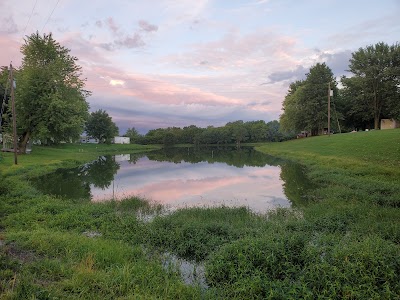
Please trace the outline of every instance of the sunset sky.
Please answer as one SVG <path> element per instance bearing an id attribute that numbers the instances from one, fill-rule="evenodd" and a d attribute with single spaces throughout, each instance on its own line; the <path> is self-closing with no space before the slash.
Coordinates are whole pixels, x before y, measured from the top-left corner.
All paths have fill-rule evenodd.
<path id="1" fill-rule="evenodd" d="M 220 126 L 235 120 L 261 120 L 270 121 L 279 118 L 282 102 L 291 82 L 304 78 L 310 67 L 319 62 L 326 62 L 337 78 L 345 74 L 351 54 L 359 48 L 382 41 L 390 45 L 399 42 L 400 26 L 400 0 L 367 1 L 361 0 L 252 0 L 245 1 L 211 0 L 95 0 L 0 0 L 0 66 L 9 65 L 11 61 L 17 68 L 21 63 L 20 49 L 25 36 L 37 31 L 42 34 L 51 32 L 57 41 L 71 50 L 71 54 L 77 57 L 87 80 L 87 89 L 93 92 L 89 100 L 91 112 L 102 108 L 109 113 L 120 129 L 120 134 L 124 134 L 128 127 L 135 127 L 142 133 L 159 127 L 196 125 L 203 127 L 209 125 Z"/>

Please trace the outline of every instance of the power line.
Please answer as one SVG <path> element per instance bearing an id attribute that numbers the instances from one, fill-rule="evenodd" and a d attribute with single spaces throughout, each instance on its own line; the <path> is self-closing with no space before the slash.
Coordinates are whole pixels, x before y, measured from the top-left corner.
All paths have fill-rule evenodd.
<path id="1" fill-rule="evenodd" d="M 36 0 L 31 12 L 31 13 L 27 22 L 25 28 L 23 32 L 23 37 L 25 36 L 26 30 L 29 24 L 32 17 L 37 4 L 37 0 Z"/>
<path id="2" fill-rule="evenodd" d="M 60 1 L 61 0 L 57 0 L 57 2 L 49 16 L 44 25 L 42 29 L 42 31 L 43 31 L 51 17 L 55 10 L 57 6 Z"/>
<path id="3" fill-rule="evenodd" d="M 34 5 L 32 9 L 27 22 L 25 26 L 25 28 L 23 32 L 22 38 L 24 38 L 26 31 L 32 17 L 37 4 L 37 0 L 36 0 Z M 12 57 L 11 63 L 13 60 L 14 62 L 15 57 L 15 53 Z"/>

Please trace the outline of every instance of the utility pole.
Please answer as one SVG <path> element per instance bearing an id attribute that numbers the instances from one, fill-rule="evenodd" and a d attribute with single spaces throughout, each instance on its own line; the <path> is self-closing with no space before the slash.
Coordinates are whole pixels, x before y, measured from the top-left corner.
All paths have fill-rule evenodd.
<path id="1" fill-rule="evenodd" d="M 330 102 L 331 92 L 333 95 L 333 91 L 331 91 L 331 82 L 329 82 L 328 87 L 328 136 L 330 136 L 330 118 L 331 120 L 330 115 Z"/>
<path id="2" fill-rule="evenodd" d="M 10 65 L 10 78 L 11 92 L 12 110 L 13 126 L 13 130 L 14 150 L 14 161 L 16 166 L 18 164 L 17 157 L 18 153 L 17 155 L 18 148 L 17 150 L 17 139 L 16 120 L 15 101 L 14 91 L 15 87 L 14 85 L 13 68 L 11 62 Z"/>

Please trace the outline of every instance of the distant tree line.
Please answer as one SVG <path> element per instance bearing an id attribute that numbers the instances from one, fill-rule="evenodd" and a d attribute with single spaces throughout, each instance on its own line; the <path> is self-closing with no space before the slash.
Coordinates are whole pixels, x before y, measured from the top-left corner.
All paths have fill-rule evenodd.
<path id="1" fill-rule="evenodd" d="M 181 128 L 177 127 L 160 128 L 151 130 L 146 135 L 140 135 L 135 128 L 128 129 L 125 135 L 131 138 L 131 143 L 148 144 L 160 144 L 167 145 L 182 144 L 205 145 L 214 144 L 218 145 L 229 144 L 234 144 L 239 145 L 244 142 L 250 143 L 261 142 L 279 142 L 291 139 L 295 136 L 293 132 L 285 133 L 281 132 L 279 122 L 275 120 L 267 123 L 263 120 L 246 122 L 239 120 L 240 121 L 230 122 L 224 126 L 218 127 L 210 126 L 203 128 L 192 125 Z"/>
<path id="2" fill-rule="evenodd" d="M 342 76 L 341 81 L 342 88 L 339 88 L 331 69 L 324 63 L 316 63 L 306 75 L 306 79 L 291 83 L 287 94 L 283 102 L 283 113 L 280 117 L 280 122 L 284 131 L 307 131 L 314 135 L 321 134 L 327 126 L 328 120 L 328 89 L 330 85 L 334 95 L 331 99 L 331 121 L 332 127 L 335 131 L 339 131 L 339 125 L 342 131 L 350 131 L 356 129 L 380 129 L 380 119 L 385 118 L 400 119 L 400 47 L 398 43 L 391 46 L 384 43 L 364 47 L 353 53 L 349 63 L 349 71 L 353 73 L 351 77 Z"/>

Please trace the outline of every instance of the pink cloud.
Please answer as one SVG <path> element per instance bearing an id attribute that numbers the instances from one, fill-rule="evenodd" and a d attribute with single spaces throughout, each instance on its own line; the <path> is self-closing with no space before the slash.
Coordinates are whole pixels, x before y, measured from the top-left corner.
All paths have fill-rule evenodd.
<path id="1" fill-rule="evenodd" d="M 272 31 L 265 30 L 256 32 L 249 34 L 241 34 L 237 31 L 231 31 L 222 38 L 218 40 L 200 44 L 192 44 L 189 51 L 182 54 L 166 57 L 167 62 L 177 61 L 180 66 L 192 67 L 198 67 L 215 70 L 223 70 L 225 73 L 227 70 L 238 69 L 259 68 L 261 65 L 266 73 L 269 68 L 280 68 L 291 65 L 298 60 L 295 57 L 296 53 L 297 39 L 287 36 L 280 36 Z"/>
<path id="2" fill-rule="evenodd" d="M 141 19 L 138 23 L 139 27 L 144 31 L 149 32 L 157 31 L 158 30 L 158 26 L 151 24 L 146 21 L 142 20 Z"/>
<path id="3" fill-rule="evenodd" d="M 112 17 L 109 17 L 105 22 L 110 30 L 115 34 L 117 34 L 119 30 L 119 27 L 116 23 Z"/>
<path id="4" fill-rule="evenodd" d="M 115 41 L 115 44 L 120 46 L 125 47 L 129 49 L 143 47 L 145 44 L 140 34 L 136 33 L 134 33 L 134 34 L 130 36 L 126 36 L 126 37 Z"/>
<path id="5" fill-rule="evenodd" d="M 138 74 L 125 74 L 113 67 L 95 67 L 86 73 L 92 75 L 88 77 L 97 78 L 96 82 L 92 81 L 88 82 L 87 87 L 95 89 L 102 93 L 120 94 L 122 96 L 127 96 L 140 98 L 141 100 L 165 104 L 191 104 L 216 105 L 240 105 L 245 102 L 239 98 L 222 96 L 211 92 L 204 91 L 195 87 L 184 87 L 174 83 L 170 83 L 166 80 L 156 79 Z M 108 84 L 112 80 L 119 80 L 125 83 L 123 87 L 115 86 L 112 90 Z"/>

